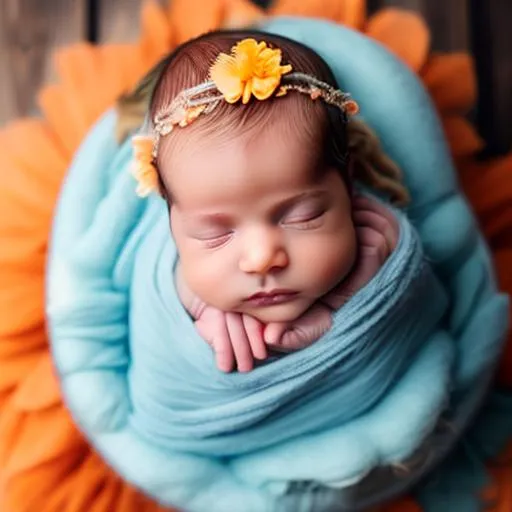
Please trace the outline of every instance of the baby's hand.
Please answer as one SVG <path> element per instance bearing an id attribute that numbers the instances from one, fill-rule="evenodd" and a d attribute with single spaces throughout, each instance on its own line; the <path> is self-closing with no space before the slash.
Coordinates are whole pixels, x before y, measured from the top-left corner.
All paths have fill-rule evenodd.
<path id="1" fill-rule="evenodd" d="M 231 372 L 235 363 L 239 372 L 249 372 L 253 367 L 254 359 L 264 360 L 267 356 L 267 350 L 263 338 L 263 324 L 251 316 L 238 313 L 227 313 L 210 306 L 204 306 L 195 324 L 199 333 L 212 348 L 215 354 L 217 367 L 223 372 Z"/>
<path id="2" fill-rule="evenodd" d="M 310 309 L 293 322 L 289 323 L 279 323 L 275 322 L 267 324 L 264 331 L 264 340 L 271 348 L 277 351 L 288 352 L 303 349 L 307 347 L 316 341 L 326 332 L 331 328 L 332 322 L 332 312 L 330 308 L 320 303 L 315 303 Z"/>
<path id="3" fill-rule="evenodd" d="M 201 336 L 212 348 L 215 354 L 217 366 L 221 371 L 228 372 L 232 370 L 235 362 L 240 373 L 252 370 L 254 359 L 264 360 L 267 356 L 267 350 L 263 338 L 263 324 L 252 317 L 236 313 L 227 313 L 206 304 L 195 295 L 189 288 L 183 278 L 181 267 L 179 263 L 176 272 L 176 285 L 179 297 L 185 308 L 195 320 L 195 326 Z"/>
<path id="4" fill-rule="evenodd" d="M 394 250 L 398 241 L 399 228 L 395 216 L 385 207 L 376 201 L 362 196 L 356 196 L 353 200 L 353 218 L 358 240 L 359 253 L 356 264 L 348 276 L 328 294 L 322 298 L 322 302 L 334 310 L 338 309 L 373 278 Z"/>

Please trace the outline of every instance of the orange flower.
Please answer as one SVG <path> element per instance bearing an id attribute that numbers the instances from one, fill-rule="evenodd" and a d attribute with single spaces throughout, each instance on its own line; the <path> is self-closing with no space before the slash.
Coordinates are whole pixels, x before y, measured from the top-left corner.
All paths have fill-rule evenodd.
<path id="1" fill-rule="evenodd" d="M 142 12 L 142 35 L 138 43 L 124 45 L 70 46 L 59 53 L 58 65 L 59 83 L 44 90 L 40 96 L 43 118 L 14 123 L 0 133 L 0 163 L 4 171 L 0 201 L 0 230 L 8 239 L 0 251 L 0 330 L 0 508 L 12 512 L 78 512 L 86 509 L 92 512 L 163 512 L 163 508 L 123 482 L 94 452 L 77 430 L 61 398 L 51 362 L 45 326 L 44 301 L 44 260 L 53 211 L 60 185 L 74 153 L 92 123 L 165 54 L 185 40 L 221 26 L 249 25 L 267 15 L 248 0 L 173 0 L 165 10 L 154 2 L 145 3 Z M 364 0 L 275 0 L 269 13 L 273 15 L 294 15 L 320 17 L 361 30 L 387 47 L 413 70 L 427 87 L 442 118 L 464 187 L 490 243 L 502 289 L 512 292 L 512 282 L 509 270 L 512 265 L 512 155 L 491 163 L 476 163 L 472 155 L 482 146 L 473 128 L 461 116 L 474 104 L 475 78 L 471 58 L 465 54 L 430 56 L 428 28 L 418 15 L 394 9 L 381 10 L 367 20 Z M 512 510 L 511 473 L 508 469 L 496 482 L 500 484 L 493 510 Z M 511 386 L 512 344 L 512 339 L 502 363 L 502 383 Z M 417 511 L 415 503 L 405 501 L 385 507 L 386 512 Z M 149 186 L 153 184 L 149 167 L 139 170 Z M 148 151 L 139 146 L 147 162 Z"/>
<path id="2" fill-rule="evenodd" d="M 158 189 L 158 174 L 155 166 L 153 162 L 153 139 L 148 136 L 133 136 L 132 142 L 134 153 L 134 165 L 132 173 L 138 183 L 136 193 L 141 197 L 146 197 Z"/>
<path id="3" fill-rule="evenodd" d="M 231 56 L 222 52 L 210 69 L 210 78 L 224 97 L 228 103 L 236 103 L 241 97 L 244 104 L 248 103 L 252 94 L 261 101 L 269 98 L 280 84 L 281 76 L 291 71 L 292 67 L 289 65 L 281 66 L 281 50 L 268 48 L 265 42 L 258 43 L 255 39 L 245 39 L 233 47 Z"/>

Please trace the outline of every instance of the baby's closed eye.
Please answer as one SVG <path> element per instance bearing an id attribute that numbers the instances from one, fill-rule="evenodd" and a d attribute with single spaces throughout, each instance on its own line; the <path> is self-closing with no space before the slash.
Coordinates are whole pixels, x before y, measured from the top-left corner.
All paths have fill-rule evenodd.
<path id="1" fill-rule="evenodd" d="M 221 246 L 226 243 L 230 239 L 233 234 L 233 230 L 223 229 L 211 229 L 206 231 L 194 233 L 191 237 L 201 242 L 205 247 L 212 248 L 216 248 Z"/>
<path id="2" fill-rule="evenodd" d="M 201 245 L 208 248 L 216 248 L 221 246 L 231 238 L 234 232 L 234 226 L 232 220 L 222 215 L 212 215 L 205 218 L 185 220 L 185 234 L 191 239 L 200 242 Z"/>
<path id="3" fill-rule="evenodd" d="M 285 213 L 281 221 L 281 225 L 289 226 L 298 229 L 309 229 L 318 226 L 322 223 L 322 218 L 326 211 L 326 208 L 322 205 L 311 203 L 303 203 L 295 206 Z"/>

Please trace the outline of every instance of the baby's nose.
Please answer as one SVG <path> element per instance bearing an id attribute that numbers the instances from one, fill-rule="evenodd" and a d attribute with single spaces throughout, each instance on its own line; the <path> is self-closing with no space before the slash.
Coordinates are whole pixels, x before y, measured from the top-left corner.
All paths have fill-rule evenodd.
<path id="1" fill-rule="evenodd" d="M 289 262 L 288 255 L 284 247 L 278 241 L 271 238 L 264 238 L 266 239 L 254 240 L 246 248 L 239 264 L 240 268 L 243 272 L 255 274 L 266 274 L 273 271 L 282 269 L 288 266 Z"/>

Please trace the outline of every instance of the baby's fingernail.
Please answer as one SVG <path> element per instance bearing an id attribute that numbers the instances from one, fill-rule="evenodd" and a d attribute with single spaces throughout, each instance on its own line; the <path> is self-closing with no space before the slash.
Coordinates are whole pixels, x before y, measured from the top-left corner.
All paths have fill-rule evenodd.
<path id="1" fill-rule="evenodd" d="M 231 372 L 232 368 L 232 365 L 228 362 L 221 361 L 217 363 L 217 366 L 220 371 L 227 373 Z"/>
<path id="2" fill-rule="evenodd" d="M 264 342 L 269 345 L 274 345 L 278 343 L 278 340 L 276 336 L 274 335 L 265 334 L 264 338 Z"/>
<path id="3" fill-rule="evenodd" d="M 263 352 L 254 353 L 254 357 L 258 360 L 265 360 L 268 356 L 267 352 L 265 350 L 264 352 L 262 351 Z"/>
<path id="4" fill-rule="evenodd" d="M 241 373 L 246 373 L 251 371 L 253 367 L 252 363 L 243 363 L 245 364 L 240 364 L 238 367 L 238 371 Z"/>

